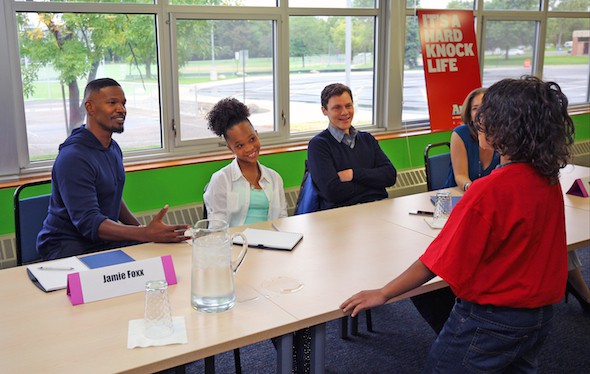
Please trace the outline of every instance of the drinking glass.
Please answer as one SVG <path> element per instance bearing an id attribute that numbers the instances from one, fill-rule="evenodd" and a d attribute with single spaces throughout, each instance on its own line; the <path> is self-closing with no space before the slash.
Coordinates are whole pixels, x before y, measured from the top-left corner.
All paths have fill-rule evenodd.
<path id="1" fill-rule="evenodd" d="M 448 218 L 450 214 L 452 207 L 452 200 L 450 191 L 443 190 L 441 191 L 437 191 L 436 200 L 433 218 L 433 223 L 438 225 L 439 224 L 444 224 Z"/>
<path id="2" fill-rule="evenodd" d="M 167 290 L 168 286 L 167 282 L 163 280 L 153 280 L 146 282 L 145 295 L 144 326 L 144 335 L 151 339 L 160 339 L 171 335 L 174 331 L 168 294 Z"/>

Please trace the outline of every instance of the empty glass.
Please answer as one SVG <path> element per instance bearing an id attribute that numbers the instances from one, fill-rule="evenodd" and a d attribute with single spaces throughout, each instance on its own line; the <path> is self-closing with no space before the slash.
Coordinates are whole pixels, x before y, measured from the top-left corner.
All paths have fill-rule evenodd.
<path id="1" fill-rule="evenodd" d="M 450 214 L 452 207 L 452 200 L 450 191 L 441 190 L 443 191 L 437 191 L 436 200 L 433 218 L 433 225 L 444 225 Z"/>
<path id="2" fill-rule="evenodd" d="M 163 280 L 154 280 L 146 282 L 145 295 L 144 326 L 144 335 L 151 339 L 160 339 L 172 335 L 174 331 L 169 299 L 167 290 L 168 286 L 167 282 Z"/>

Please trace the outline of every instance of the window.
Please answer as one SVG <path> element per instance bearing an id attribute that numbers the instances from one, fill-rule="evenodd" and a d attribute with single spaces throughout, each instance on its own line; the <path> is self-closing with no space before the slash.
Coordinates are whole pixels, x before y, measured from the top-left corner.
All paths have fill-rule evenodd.
<path id="1" fill-rule="evenodd" d="M 290 57 L 289 62 L 291 133 L 295 133 L 324 130 L 327 126 L 326 117 L 321 113 L 320 94 L 325 85 L 337 82 L 344 83 L 351 88 L 355 105 L 354 126 L 373 125 L 374 102 L 373 97 L 374 91 L 375 21 L 374 17 L 348 17 L 292 16 L 290 20 Z"/>
<path id="2" fill-rule="evenodd" d="M 29 170 L 49 169 L 58 149 L 70 130 L 84 121 L 82 92 L 89 79 L 109 76 L 119 80 L 126 94 L 128 114 L 125 133 L 114 135 L 123 148 L 126 161 L 147 160 L 227 151 L 223 143 L 207 127 L 205 115 L 218 100 L 231 95 L 246 103 L 252 112 L 251 119 L 266 146 L 308 139 L 328 125 L 320 109 L 320 92 L 328 83 L 341 82 L 352 87 L 355 104 L 355 125 L 374 132 L 428 128 L 428 108 L 416 16 L 416 9 L 472 9 L 475 17 L 479 56 L 484 85 L 488 86 L 501 78 L 532 74 L 558 82 L 570 99 L 570 104 L 586 106 L 589 100 L 590 32 L 589 10 L 587 0 L 409 0 L 405 1 L 349 0 L 292 0 L 285 2 L 274 0 L 6 0 L 0 8 L 0 17 L 4 28 L 0 34 L 0 46 L 7 46 L 7 53 L 0 54 L 0 77 L 3 81 L 3 90 L 15 94 L 2 96 L 0 111 L 6 113 L 2 135 L 17 146 L 0 148 L 0 177 L 25 173 Z"/>
<path id="3" fill-rule="evenodd" d="M 427 100 L 420 52 L 418 28 L 415 13 L 418 8 L 439 9 L 474 9 L 483 85 L 487 87 L 501 79 L 509 77 L 516 78 L 526 74 L 533 74 L 548 80 L 556 81 L 569 98 L 571 105 L 588 103 L 590 96 L 589 80 L 590 76 L 590 64 L 588 50 L 590 46 L 590 26 L 588 1 L 579 0 L 562 0 L 558 1 L 540 0 L 509 1 L 501 0 L 423 0 L 419 1 L 407 0 L 406 5 L 406 38 L 405 47 L 402 121 L 407 125 L 423 122 L 428 119 Z M 546 37 L 544 41 L 538 39 L 546 30 Z M 549 9 L 549 14 L 540 10 Z"/>
<path id="4" fill-rule="evenodd" d="M 73 129 L 80 126 L 85 120 L 83 97 L 84 88 L 89 78 L 112 77 L 118 81 L 126 93 L 128 114 L 125 125 L 125 132 L 116 138 L 124 150 L 142 150 L 162 147 L 160 124 L 160 97 L 155 36 L 155 21 L 153 15 L 122 14 L 19 12 L 17 16 L 21 66 L 29 159 L 33 161 L 53 159 L 57 155 L 58 147 Z"/>
<path id="5" fill-rule="evenodd" d="M 536 37 L 536 22 L 530 21 L 489 21 L 485 23 L 485 49 L 483 61 L 483 85 L 487 87 L 495 82 L 504 78 L 517 78 L 524 75 L 533 73 L 533 67 L 532 60 L 535 53 L 534 48 Z"/>
<path id="6" fill-rule="evenodd" d="M 516 1 L 496 0 L 484 0 L 484 10 L 512 10 L 537 11 L 541 9 L 542 0 L 520 0 Z"/>
<path id="7" fill-rule="evenodd" d="M 209 138 L 213 136 L 211 131 L 207 128 L 206 115 L 216 102 L 227 97 L 235 97 L 247 105 L 251 113 L 250 120 L 260 134 L 275 131 L 274 56 L 274 22 L 267 20 L 194 20 L 180 19 L 175 22 L 177 36 L 176 51 L 177 92 L 179 111 L 176 117 L 179 124 L 181 141 Z"/>
<path id="8" fill-rule="evenodd" d="M 581 77 L 590 77 L 590 60 L 589 56 L 590 40 L 590 20 L 578 18 L 549 18 L 548 23 L 543 68 L 543 77 L 558 83 L 568 98 L 570 105 L 589 102 L 589 92 L 588 79 L 581 79 Z"/>
<path id="9" fill-rule="evenodd" d="M 428 120 L 428 106 L 422 55 L 421 52 L 420 35 L 417 17 L 413 15 L 406 17 L 406 39 L 405 44 L 404 67 L 403 100 L 403 104 L 402 121 L 405 123 L 424 122 Z"/>

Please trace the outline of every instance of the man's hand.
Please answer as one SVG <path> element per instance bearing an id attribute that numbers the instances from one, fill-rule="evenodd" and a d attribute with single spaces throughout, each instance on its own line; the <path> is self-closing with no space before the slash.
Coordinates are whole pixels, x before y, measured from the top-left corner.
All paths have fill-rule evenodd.
<path id="1" fill-rule="evenodd" d="M 351 169 L 347 169 L 339 172 L 338 173 L 339 178 L 341 182 L 347 182 L 352 181 L 353 177 L 353 170 Z"/>
<path id="2" fill-rule="evenodd" d="M 166 214 L 169 206 L 167 205 L 159 211 L 153 218 L 151 222 L 146 227 L 146 241 L 166 243 L 167 242 L 180 242 L 191 238 L 185 235 L 186 230 L 190 228 L 190 225 L 167 225 L 162 220 Z"/>

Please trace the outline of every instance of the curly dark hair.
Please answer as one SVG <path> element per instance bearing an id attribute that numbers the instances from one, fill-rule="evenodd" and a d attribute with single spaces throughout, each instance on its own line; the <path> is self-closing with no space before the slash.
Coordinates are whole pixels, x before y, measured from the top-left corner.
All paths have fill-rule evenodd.
<path id="1" fill-rule="evenodd" d="M 486 92 L 486 88 L 480 87 L 482 88 L 477 88 L 470 92 L 465 99 L 463 103 L 461 113 L 461 117 L 462 121 L 466 124 L 469 130 L 470 136 L 472 140 L 477 141 L 478 137 L 476 128 L 474 124 L 474 120 L 471 116 L 471 110 L 473 105 L 473 101 L 475 97 Z"/>
<path id="2" fill-rule="evenodd" d="M 235 98 L 228 97 L 223 99 L 216 103 L 214 107 L 208 113 L 205 118 L 208 122 L 208 128 L 213 131 L 216 135 L 226 137 L 227 131 L 236 125 L 244 121 L 247 121 L 251 124 L 248 118 L 250 114 L 250 112 L 247 106 Z"/>
<path id="3" fill-rule="evenodd" d="M 512 162 L 524 162 L 531 163 L 538 173 L 547 178 L 551 184 L 558 183 L 559 170 L 567 164 L 570 158 L 570 148 L 574 140 L 574 129 L 573 122 L 567 111 L 568 100 L 561 90 L 558 84 L 554 82 L 545 82 L 534 76 L 524 76 L 519 79 L 505 79 L 498 82 L 489 87 L 485 94 L 475 119 L 478 129 L 484 133 L 488 141 L 500 154 L 509 157 Z"/>

